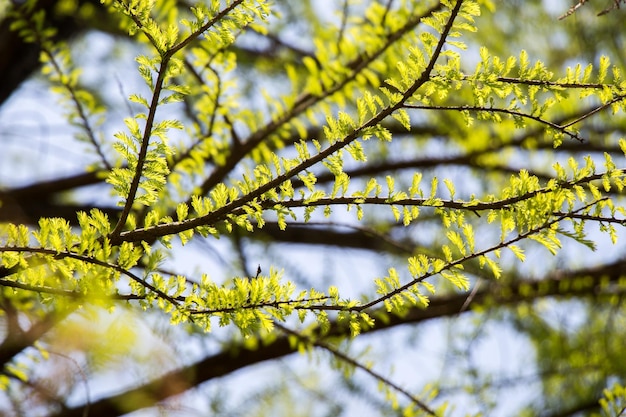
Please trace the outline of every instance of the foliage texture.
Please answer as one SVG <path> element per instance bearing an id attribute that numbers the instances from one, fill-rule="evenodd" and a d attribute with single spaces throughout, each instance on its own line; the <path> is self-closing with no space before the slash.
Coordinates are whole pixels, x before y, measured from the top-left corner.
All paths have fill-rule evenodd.
<path id="1" fill-rule="evenodd" d="M 170 0 L 30 1 L 2 8 L 1 49 L 15 64 L 0 69 L 11 84 L 0 91 L 3 108 L 19 107 L 19 84 L 36 85 L 42 102 L 57 103 L 41 110 L 64 126 L 54 145 L 79 153 L 21 177 L 5 174 L 6 167 L 22 165 L 9 150 L 2 158 L 0 201 L 0 312 L 3 320 L 0 381 L 7 415 L 112 416 L 157 406 L 164 412 L 186 412 L 175 397 L 197 387 L 206 394 L 192 415 L 350 415 L 361 406 L 382 415 L 623 415 L 625 372 L 622 356 L 626 259 L 618 249 L 626 215 L 623 196 L 626 183 L 626 87 L 624 56 L 615 52 L 624 35 L 603 33 L 607 21 L 620 31 L 619 1 L 604 12 L 567 4 L 551 15 L 540 1 L 500 5 L 488 0 L 286 1 L 242 0 L 187 2 Z M 515 369 L 496 369 L 488 361 L 494 348 L 477 348 L 495 332 L 509 332 L 524 356 Z M 275 365 L 262 387 L 210 384 L 261 362 Z M 517 14 L 557 27 L 565 41 L 525 28 Z M 89 394 L 120 372 L 125 374 L 122 392 Z M 33 146 L 18 151 L 26 166 L 37 166 L 41 157 Z M 530 380 L 522 405 L 502 393 Z M 578 45 L 568 37 L 584 25 L 595 45 Z M 24 128 L 29 141 L 49 141 L 33 128 Z M 495 16 L 506 16 L 509 28 L 491 22 Z M 67 158 L 81 170 L 68 175 Z M 445 347 L 428 349 L 430 337 Z M 291 363 L 276 361 L 300 353 Z M 505 35 L 517 29 L 526 36 Z"/>

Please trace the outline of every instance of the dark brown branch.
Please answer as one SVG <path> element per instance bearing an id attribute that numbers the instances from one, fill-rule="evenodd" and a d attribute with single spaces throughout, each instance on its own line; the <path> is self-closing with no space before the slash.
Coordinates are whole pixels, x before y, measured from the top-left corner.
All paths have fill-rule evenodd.
<path id="1" fill-rule="evenodd" d="M 122 393 L 92 402 L 89 407 L 89 417 L 108 417 L 117 416 L 154 405 L 170 397 L 181 394 L 193 387 L 210 380 L 224 376 L 243 368 L 291 354 L 294 350 L 287 337 L 277 338 L 274 343 L 252 350 L 239 346 L 227 349 L 223 352 L 206 358 L 189 366 L 173 371 L 142 386 L 128 390 Z M 82 406 L 63 411 L 54 417 L 83 417 L 84 407 Z"/>
<path id="2" fill-rule="evenodd" d="M 392 239 L 386 234 L 380 233 L 375 230 L 362 226 L 327 224 L 303 223 L 289 222 L 285 230 L 281 230 L 277 222 L 266 222 L 263 227 L 243 236 L 252 239 L 262 239 L 267 236 L 273 241 L 278 243 L 282 242 L 309 245 L 325 245 L 338 247 L 368 250 L 378 252 L 404 254 L 411 254 L 415 245 L 409 242 L 400 242 Z"/>

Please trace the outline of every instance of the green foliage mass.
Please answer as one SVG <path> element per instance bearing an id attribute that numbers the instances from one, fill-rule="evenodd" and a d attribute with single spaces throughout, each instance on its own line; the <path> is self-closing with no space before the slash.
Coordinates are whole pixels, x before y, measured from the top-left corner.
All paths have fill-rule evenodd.
<path id="1" fill-rule="evenodd" d="M 88 148 L 95 161 L 86 167 L 100 182 L 116 206 L 76 210 L 73 218 L 42 216 L 33 222 L 7 221 L 0 225 L 2 302 L 34 322 L 53 314 L 55 325 L 68 316 L 119 309 L 165 315 L 173 326 L 203 335 L 221 327 L 238 329 L 238 334 L 229 333 L 230 349 L 260 349 L 284 337 L 291 351 L 327 351 L 334 366 L 349 382 L 356 369 L 379 381 L 386 412 L 392 415 L 461 415 L 435 385 L 409 391 L 354 354 L 349 343 L 374 330 L 412 321 L 457 295 L 464 301 L 442 316 L 486 310 L 512 315 L 515 327 L 535 345 L 538 371 L 558 372 L 592 365 L 594 373 L 575 381 L 564 375 L 542 379 L 546 409 L 575 408 L 582 400 L 593 402 L 608 415 L 615 415 L 624 399 L 622 386 L 626 370 L 616 368 L 623 334 L 623 316 L 607 336 L 603 323 L 613 320 L 610 308 L 621 309 L 621 271 L 600 286 L 576 284 L 579 274 L 533 281 L 516 272 L 527 259 L 561 254 L 570 239 L 593 250 L 605 240 L 616 244 L 626 217 L 623 195 L 626 178 L 623 115 L 626 110 L 624 67 L 607 55 L 597 56 L 597 64 L 579 64 L 565 68 L 561 63 L 536 61 L 527 50 L 493 52 L 480 36 L 482 15 L 495 12 L 497 2 L 472 0 L 344 2 L 340 23 L 314 22 L 306 51 L 279 40 L 276 35 L 291 11 L 312 18 L 314 2 L 291 5 L 258 0 L 208 1 L 196 4 L 166 0 L 107 0 L 96 6 L 107 16 L 107 31 L 132 45 L 138 77 L 145 85 L 124 85 L 132 114 L 116 120 L 105 97 L 84 84 L 71 41 L 61 41 L 48 13 L 31 0 L 10 10 L 11 29 L 40 48 L 41 75 L 61 104 L 67 123 L 75 128 L 75 140 Z M 389 250 L 395 261 L 363 287 L 361 296 L 346 295 L 342 279 L 305 287 L 278 265 L 264 264 L 255 275 L 243 261 L 240 272 L 217 276 L 204 270 L 197 275 L 171 272 L 167 260 L 199 241 L 252 239 L 274 225 L 281 234 L 297 227 L 335 226 L 338 221 L 365 231 L 381 242 L 434 229 L 433 237 L 410 240 L 409 249 Z M 581 295 L 590 288 L 617 299 L 589 314 L 586 332 L 564 334 L 530 306 L 538 298 Z M 1 386 L 10 391 L 15 378 L 25 384 L 31 379 L 29 366 L 17 360 L 6 363 Z M 466 165 L 477 186 L 454 174 L 430 169 L 455 164 Z M 249 37 L 276 42 L 266 55 L 244 48 Z M 547 157 L 547 170 L 525 160 L 527 154 Z M 419 164 L 397 155 L 426 154 Z M 58 2 L 78 14 L 79 2 Z M 436 156 L 445 147 L 458 155 Z M 113 123 L 118 131 L 109 136 L 105 127 Z M 40 356 L 50 348 L 41 343 Z"/>

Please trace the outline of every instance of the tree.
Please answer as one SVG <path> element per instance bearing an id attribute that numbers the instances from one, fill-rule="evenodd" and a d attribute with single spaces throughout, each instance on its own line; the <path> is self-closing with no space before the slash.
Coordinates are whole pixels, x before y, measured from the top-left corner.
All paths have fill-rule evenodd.
<path id="1" fill-rule="evenodd" d="M 522 414 L 529 415 L 621 414 L 624 401 L 622 347 L 625 258 L 615 250 L 626 215 L 624 207 L 625 97 L 619 9 L 597 18 L 598 10 L 567 4 L 549 12 L 542 3 L 516 2 L 496 6 L 488 0 L 329 2 L 239 0 L 192 3 L 171 1 L 41 1 L 1 8 L 0 44 L 3 108 L 20 105 L 20 84 L 36 85 L 39 107 L 55 98 L 62 106 L 45 110 L 66 123 L 56 145 L 80 150 L 81 171 L 68 174 L 51 166 L 28 174 L 27 182 L 5 181 L 0 192 L 0 237 L 3 337 L 0 349 L 5 415 L 110 416 L 157 406 L 166 413 L 187 411 L 174 397 L 182 393 L 193 402 L 191 415 L 211 410 L 212 415 L 348 415 L 360 406 L 380 415 Z M 21 166 L 8 158 L 17 155 L 32 167 L 41 165 L 36 146 L 5 151 L 1 167 Z M 514 357 L 485 346 L 485 342 L 512 343 Z M 36 129 L 24 128 L 27 141 L 44 141 Z M 258 383 L 257 364 L 274 364 Z M 524 385 L 520 403 L 505 394 Z M 511 339 L 489 337 L 493 332 L 507 332 Z M 239 370 L 251 376 L 234 385 Z M 503 356 L 503 364 L 494 364 L 494 351 Z"/>

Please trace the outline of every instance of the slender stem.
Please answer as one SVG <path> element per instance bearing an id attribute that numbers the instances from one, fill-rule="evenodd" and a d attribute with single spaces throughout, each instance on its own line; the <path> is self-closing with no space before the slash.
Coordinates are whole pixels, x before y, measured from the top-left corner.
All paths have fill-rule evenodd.
<path id="1" fill-rule="evenodd" d="M 330 345 L 319 340 L 315 340 L 300 333 L 292 330 L 281 324 L 275 322 L 275 326 L 282 330 L 285 333 L 289 335 L 294 336 L 303 342 L 323 349 L 329 352 L 337 358 L 353 367 L 361 370 L 368 374 L 380 382 L 390 387 L 396 391 L 402 394 L 415 404 L 422 410 L 431 416 L 437 417 L 439 415 L 429 408 L 425 403 L 409 392 L 381 374 L 364 365 Z"/>
<path id="2" fill-rule="evenodd" d="M 401 293 L 406 291 L 410 288 L 423 281 L 446 270 L 449 270 L 464 263 L 472 259 L 476 259 L 503 248 L 508 247 L 519 241 L 523 240 L 544 230 L 555 224 L 560 222 L 565 219 L 570 217 L 572 213 L 566 213 L 558 217 L 526 232 L 518 234 L 515 238 L 505 241 L 481 251 L 472 253 L 449 263 L 439 270 L 433 270 L 422 275 L 395 289 L 373 300 L 354 309 L 356 311 L 363 311 L 383 302 Z M 580 212 L 608 198 L 602 198 L 586 205 L 574 211 L 573 214 Z"/>
<path id="3" fill-rule="evenodd" d="M 571 122 L 564 126 L 559 125 L 537 116 L 536 116 L 511 109 L 484 107 L 480 106 L 470 106 L 466 105 L 460 106 L 444 106 L 422 105 L 406 105 L 403 107 L 410 109 L 430 110 L 449 111 L 459 111 L 497 113 L 507 114 L 511 116 L 529 119 L 539 122 L 561 132 L 566 135 L 583 143 L 584 139 L 577 134 L 566 129 L 578 121 Z M 594 111 L 599 111 L 599 109 L 595 109 Z M 584 117 L 591 116 L 589 114 Z"/>
<path id="4" fill-rule="evenodd" d="M 137 164 L 122 213 L 114 229 L 110 234 L 110 238 L 114 240 L 119 237 L 122 231 L 132 209 L 142 176 L 155 117 L 159 102 L 160 96 L 162 90 L 169 63 L 174 54 L 183 48 L 203 33 L 222 19 L 244 0 L 236 0 L 232 4 L 225 8 L 199 29 L 169 50 L 162 54 L 161 62 L 155 83 L 151 101 L 144 129 L 144 132 L 139 152 L 137 156 Z M 154 46 L 158 50 L 156 41 L 146 33 Z M 141 23 L 135 17 L 131 16 L 141 28 Z"/>

